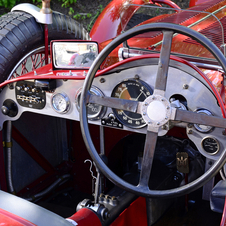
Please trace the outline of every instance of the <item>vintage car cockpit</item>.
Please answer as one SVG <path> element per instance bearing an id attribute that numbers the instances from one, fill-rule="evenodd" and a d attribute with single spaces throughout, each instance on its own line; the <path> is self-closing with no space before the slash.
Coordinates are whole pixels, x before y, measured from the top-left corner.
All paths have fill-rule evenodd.
<path id="1" fill-rule="evenodd" d="M 226 124 L 225 117 L 225 86 L 224 79 L 226 68 L 224 36 L 225 24 L 225 1 L 211 1 L 193 7 L 189 10 L 182 10 L 172 4 L 170 8 L 145 5 L 130 4 L 126 0 L 119 10 L 112 4 L 100 16 L 90 34 L 91 39 L 86 40 L 58 38 L 50 42 L 49 64 L 34 67 L 35 63 L 42 60 L 44 48 L 38 48 L 30 52 L 14 68 L 5 81 L 0 84 L 0 126 L 5 147 L 0 151 L 2 173 L 0 181 L 1 188 L 0 199 L 0 214 L 5 211 L 26 219 L 34 225 L 47 225 L 49 221 L 56 222 L 48 225 L 91 225 L 134 225 L 140 222 L 143 225 L 154 225 L 178 198 L 202 189 L 202 198 L 211 202 L 212 211 L 223 212 L 225 192 L 220 192 L 225 186 L 225 133 Z M 54 207 L 59 206 L 59 218 L 47 211 L 47 216 L 36 220 L 32 216 L 32 208 L 43 216 L 46 211 L 24 200 L 32 201 L 54 212 Z M 113 27 L 104 29 L 102 23 L 106 23 L 107 19 L 112 19 Z M 131 12 L 135 12 L 139 19 L 131 24 Z M 10 198 L 18 203 L 14 209 L 9 203 Z M 62 210 L 62 199 L 69 200 Z M 7 191 L 25 199 L 15 197 L 2 191 Z M 188 199 L 184 205 L 188 209 Z M 159 15 L 153 16 L 152 10 Z M 29 217 L 25 216 L 26 208 Z M 17 13 L 18 7 L 12 12 Z M 27 67 L 32 64 L 30 71 Z"/>

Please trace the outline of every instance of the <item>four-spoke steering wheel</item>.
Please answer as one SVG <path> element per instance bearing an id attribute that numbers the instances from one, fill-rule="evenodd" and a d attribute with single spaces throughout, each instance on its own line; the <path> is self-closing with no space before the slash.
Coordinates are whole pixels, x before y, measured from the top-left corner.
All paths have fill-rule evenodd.
<path id="1" fill-rule="evenodd" d="M 226 70 L 226 61 L 224 56 L 218 48 L 209 40 L 199 33 L 186 27 L 174 24 L 162 23 L 154 23 L 139 26 L 129 30 L 116 38 L 102 50 L 92 65 L 87 75 L 85 80 L 81 97 L 80 119 L 82 134 L 88 150 L 92 158 L 95 162 L 97 166 L 108 179 L 118 186 L 126 190 L 142 196 L 153 197 L 174 197 L 189 193 L 204 185 L 209 180 L 220 170 L 225 162 L 226 156 L 226 148 L 222 153 L 220 157 L 210 169 L 197 179 L 181 187 L 167 190 L 150 190 L 148 185 L 151 172 L 158 132 L 161 127 L 170 120 L 212 126 L 217 127 L 226 128 L 226 119 L 182 110 L 173 108 L 165 97 L 165 92 L 166 88 L 172 39 L 175 33 L 185 35 L 190 37 L 202 44 L 205 48 L 211 52 L 225 72 Z M 91 84 L 98 69 L 107 56 L 120 44 L 132 37 L 150 31 L 161 31 L 163 34 L 163 38 L 158 67 L 156 80 L 153 95 L 149 96 L 142 102 L 109 97 L 101 97 L 94 95 L 90 92 Z M 117 109 L 141 114 L 147 125 L 147 131 L 142 164 L 140 175 L 139 184 L 136 186 L 126 182 L 111 171 L 105 164 L 100 157 L 93 144 L 89 131 L 86 107 L 87 103 L 93 103 Z"/>

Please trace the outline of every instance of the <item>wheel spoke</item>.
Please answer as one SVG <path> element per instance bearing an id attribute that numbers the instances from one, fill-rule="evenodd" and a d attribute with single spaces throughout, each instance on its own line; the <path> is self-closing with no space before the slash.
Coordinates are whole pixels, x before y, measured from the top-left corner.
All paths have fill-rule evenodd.
<path id="1" fill-rule="evenodd" d="M 155 89 L 165 91 L 166 87 L 167 77 L 169 64 L 171 48 L 172 41 L 173 35 L 173 31 L 163 31 L 163 41 L 160 54 L 160 57 L 158 65 L 157 78 L 156 77 Z"/>
<path id="2" fill-rule="evenodd" d="M 141 102 L 130 100 L 123 99 L 110 97 L 93 95 L 94 94 L 89 93 L 87 103 L 99 104 L 100 105 L 113 108 L 136 113 L 140 113 L 140 110 Z"/>
<path id="3" fill-rule="evenodd" d="M 181 121 L 196 124 L 213 126 L 214 127 L 226 128 L 226 119 L 214 116 L 206 115 L 197 113 L 190 111 L 186 111 L 177 109 L 176 112 L 176 114 L 174 120 L 179 121 Z"/>
<path id="4" fill-rule="evenodd" d="M 145 144 L 143 157 L 141 169 L 140 179 L 138 187 L 144 187 L 144 189 L 147 189 L 148 187 L 149 180 L 152 167 L 156 143 L 157 142 L 158 132 L 155 132 L 148 130 L 146 135 L 146 139 Z"/>
<path id="5" fill-rule="evenodd" d="M 36 51 L 38 52 L 35 52 L 30 55 L 29 55 L 25 58 L 13 69 L 13 73 L 10 75 L 8 79 L 10 79 L 18 77 L 31 71 L 36 70 L 36 69 L 41 67 L 45 65 L 45 56 L 43 53 L 43 52 L 42 48 L 41 48 Z M 52 61 L 50 60 L 52 59 L 48 58 L 49 59 L 49 63 Z"/>

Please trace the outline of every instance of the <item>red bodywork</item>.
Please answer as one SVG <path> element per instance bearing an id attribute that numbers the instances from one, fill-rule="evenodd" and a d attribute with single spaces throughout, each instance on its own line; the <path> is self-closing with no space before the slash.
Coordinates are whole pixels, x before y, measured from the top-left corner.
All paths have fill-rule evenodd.
<path id="1" fill-rule="evenodd" d="M 99 17 L 97 19 L 90 33 L 90 37 L 95 41 L 99 43 L 101 43 L 107 40 L 109 40 L 117 36 L 124 30 L 126 25 L 130 19 L 136 12 L 140 7 L 138 6 L 131 6 L 128 4 L 136 4 L 142 6 L 142 5 L 151 4 L 165 4 L 171 7 L 176 9 L 180 9 L 181 8 L 174 3 L 174 2 L 166 0 L 155 1 L 143 0 L 115 0 L 117 1 L 112 1 L 103 11 Z M 121 16 L 123 18 L 120 18 L 120 14 Z"/>

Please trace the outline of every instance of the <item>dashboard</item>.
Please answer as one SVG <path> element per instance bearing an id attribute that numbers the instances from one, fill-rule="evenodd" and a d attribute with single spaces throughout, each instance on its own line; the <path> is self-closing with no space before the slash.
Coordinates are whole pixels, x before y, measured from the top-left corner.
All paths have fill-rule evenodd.
<path id="1" fill-rule="evenodd" d="M 0 94 L 0 102 L 1 108 L 0 123 L 1 129 L 5 121 L 10 120 L 14 121 L 19 119 L 23 112 L 30 112 L 73 120 L 79 121 L 80 97 L 84 80 L 68 79 L 40 80 L 25 80 L 14 82 L 7 86 L 5 86 Z M 100 76 L 95 77 L 90 92 L 96 95 L 112 97 L 140 101 L 144 101 L 148 96 L 152 95 L 156 78 L 158 59 L 152 58 L 150 59 L 140 59 L 135 62 L 123 64 Z M 184 110 L 195 111 L 202 114 L 212 115 L 222 117 L 221 110 L 213 93 L 207 83 L 199 74 L 195 69 L 181 62 L 171 59 L 165 96 L 173 106 Z M 216 160 L 223 151 L 225 137 L 222 132 L 224 129 L 194 124 L 190 124 L 176 121 L 163 126 L 159 136 L 167 134 L 168 130 L 175 126 L 186 128 L 188 138 L 193 141 L 199 151 L 208 158 Z M 99 125 L 145 134 L 147 131 L 145 122 L 140 114 L 137 114 L 94 104 L 87 104 L 89 123 Z"/>

